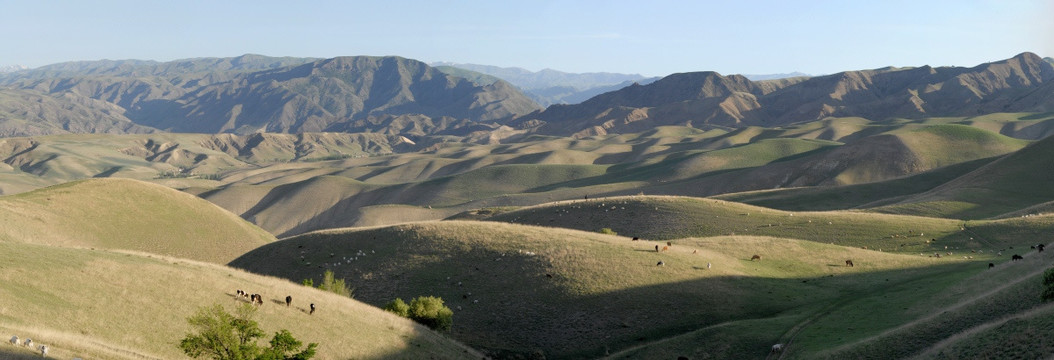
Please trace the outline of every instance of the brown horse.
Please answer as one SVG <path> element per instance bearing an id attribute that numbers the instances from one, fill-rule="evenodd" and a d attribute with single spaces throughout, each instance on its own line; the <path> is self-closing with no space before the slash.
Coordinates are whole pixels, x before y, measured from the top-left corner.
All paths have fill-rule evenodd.
<path id="1" fill-rule="evenodd" d="M 853 261 L 851 260 L 846 260 L 845 262 L 846 266 L 850 267 L 854 267 Z"/>
<path id="2" fill-rule="evenodd" d="M 750 260 L 752 261 L 756 260 L 761 261 L 762 257 L 759 255 L 756 254 L 752 256 Z"/>

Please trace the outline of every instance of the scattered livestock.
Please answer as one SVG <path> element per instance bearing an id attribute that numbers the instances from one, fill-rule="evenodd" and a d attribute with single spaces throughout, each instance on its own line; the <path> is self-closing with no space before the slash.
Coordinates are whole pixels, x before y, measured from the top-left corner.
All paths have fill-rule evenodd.
<path id="1" fill-rule="evenodd" d="M 1013 260 L 1011 261 L 1023 260 L 1023 257 L 1017 254 L 1013 254 L 1011 259 Z"/>
<path id="2" fill-rule="evenodd" d="M 48 347 L 45 345 L 41 345 L 39 349 L 42 357 L 46 357 L 48 352 Z"/>
<path id="3" fill-rule="evenodd" d="M 783 344 L 779 343 L 772 345 L 771 352 L 774 353 L 778 353 L 782 351 L 783 349 Z"/>
<path id="4" fill-rule="evenodd" d="M 659 250 L 659 245 L 655 245 L 655 251 L 658 252 L 659 252 L 660 248 Z"/>
<path id="5" fill-rule="evenodd" d="M 638 241 L 640 240 L 639 237 L 634 237 L 633 236 L 632 241 Z"/>
<path id="6" fill-rule="evenodd" d="M 314 313 L 316 309 L 316 307 L 314 303 L 311 303 L 310 306 L 310 310 L 309 315 Z"/>
<path id="7" fill-rule="evenodd" d="M 33 342 L 32 339 L 28 338 L 24 341 L 23 345 L 30 348 L 34 347 L 32 345 Z"/>
<path id="8" fill-rule="evenodd" d="M 847 259 L 845 262 L 846 266 L 849 267 L 854 267 L 854 263 L 853 262 L 851 259 Z"/>
<path id="9" fill-rule="evenodd" d="M 756 254 L 751 257 L 750 261 L 752 261 L 756 260 L 761 261 L 762 257 L 760 255 Z"/>
<path id="10" fill-rule="evenodd" d="M 663 261 L 659 261 L 657 264 L 657 266 L 663 266 L 665 265 Z"/>
<path id="11" fill-rule="evenodd" d="M 708 270 L 711 269 L 711 264 L 709 261 L 707 264 L 707 268 Z"/>
<path id="12" fill-rule="evenodd" d="M 663 252 L 668 251 L 669 247 L 667 246 L 663 246 L 662 249 Z"/>
<path id="13" fill-rule="evenodd" d="M 667 244 L 667 246 L 672 246 L 672 242 L 668 241 Z"/>
<path id="14" fill-rule="evenodd" d="M 19 345 L 19 340 L 18 336 L 12 336 L 10 340 L 10 343 L 14 345 Z"/>
<path id="15" fill-rule="evenodd" d="M 1037 251 L 1039 252 L 1043 252 L 1044 250 L 1045 245 L 1043 244 L 1038 244 L 1037 247 Z"/>
<path id="16" fill-rule="evenodd" d="M 989 263 L 988 266 L 989 270 L 990 269 L 995 267 L 994 263 Z"/>
<path id="17" fill-rule="evenodd" d="M 692 254 L 697 254 L 698 252 L 697 248 L 696 250 L 693 250 Z"/>
<path id="18" fill-rule="evenodd" d="M 262 295 L 258 294 L 251 294 L 250 297 L 250 303 L 251 303 L 258 306 L 263 304 Z"/>
<path id="19" fill-rule="evenodd" d="M 291 296 L 287 296 L 285 299 L 285 301 L 288 308 L 291 304 L 292 298 Z"/>

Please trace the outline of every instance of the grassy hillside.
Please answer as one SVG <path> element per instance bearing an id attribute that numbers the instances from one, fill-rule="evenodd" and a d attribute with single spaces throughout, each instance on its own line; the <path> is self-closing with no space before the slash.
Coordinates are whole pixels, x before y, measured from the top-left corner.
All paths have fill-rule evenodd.
<path id="1" fill-rule="evenodd" d="M 275 240 L 272 235 L 217 206 L 194 196 L 162 186 L 129 179 L 91 179 L 54 186 L 26 193 L 0 197 L 0 241 L 22 243 L 55 245 L 68 247 L 124 249 L 219 263 L 224 263 L 252 249 Z"/>
<path id="2" fill-rule="evenodd" d="M 185 320 L 200 307 L 221 304 L 229 311 L 246 302 L 235 298 L 237 289 L 263 294 L 265 301 L 255 316 L 268 340 L 279 329 L 289 329 L 299 341 L 320 343 L 316 359 L 361 359 L 480 358 L 475 352 L 410 321 L 354 300 L 278 279 L 260 276 L 218 265 L 147 254 L 57 247 L 0 241 L 0 331 L 5 340 L 0 346 L 0 358 L 16 358 L 29 352 L 10 346 L 7 341 L 13 334 L 50 347 L 49 358 L 66 359 L 77 357 L 92 359 L 185 359 L 177 344 L 191 329 Z M 293 296 L 293 307 L 285 307 L 283 298 L 287 295 Z M 305 309 L 314 302 L 319 310 L 310 316 Z"/>
<path id="3" fill-rule="evenodd" d="M 1008 155 L 924 193 L 884 206 L 876 208 L 875 211 L 975 219 L 993 217 L 1054 200 L 1054 191 L 1050 186 L 1054 167 L 1050 155 L 1054 150 L 1054 138 L 1047 138 L 1018 151 Z"/>
<path id="4" fill-rule="evenodd" d="M 871 213 L 855 211 L 791 212 L 711 199 L 658 196 L 626 196 L 559 202 L 515 209 L 494 209 L 491 216 L 481 216 L 487 220 L 593 231 L 609 228 L 623 236 L 662 240 L 696 237 L 739 235 L 784 237 L 840 245 L 912 253 L 951 250 L 996 250 L 1011 246 L 1035 244 L 1035 235 L 1054 230 L 1054 217 L 1048 216 L 965 222 L 961 220 Z"/>
<path id="5" fill-rule="evenodd" d="M 939 259 L 866 250 L 807 241 L 757 236 L 727 236 L 675 239 L 671 251 L 655 252 L 655 241 L 631 241 L 627 238 L 587 232 L 486 222 L 419 222 L 389 227 L 323 231 L 301 235 L 261 247 L 230 263 L 236 267 L 295 280 L 310 278 L 318 280 L 327 268 L 354 285 L 356 298 L 379 306 L 396 297 L 441 296 L 455 311 L 452 337 L 497 356 L 536 355 L 559 358 L 591 358 L 723 323 L 738 331 L 722 334 L 736 338 L 734 346 L 766 349 L 790 327 L 825 304 L 848 294 L 873 291 L 888 281 L 904 282 L 919 276 L 940 275 L 956 268 L 977 267 L 953 258 Z M 749 323 L 762 323 L 767 330 L 743 338 L 737 335 Z M 849 257 L 858 264 L 851 269 L 843 263 Z M 764 255 L 764 261 L 750 261 L 752 254 Z M 764 357 L 765 352 L 747 357 Z"/>

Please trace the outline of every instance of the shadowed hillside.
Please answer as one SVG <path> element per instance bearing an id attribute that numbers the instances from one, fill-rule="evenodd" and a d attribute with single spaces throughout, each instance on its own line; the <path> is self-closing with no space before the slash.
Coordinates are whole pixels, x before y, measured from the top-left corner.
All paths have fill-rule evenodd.
<path id="1" fill-rule="evenodd" d="M 0 197 L 0 241 L 84 248 L 124 249 L 219 263 L 224 263 L 252 249 L 275 240 L 271 234 L 202 199 L 163 186 L 125 179 L 94 179 L 54 186 L 22 194 Z"/>
<path id="2" fill-rule="evenodd" d="M 395 297 L 407 298 L 422 295 L 440 295 L 454 311 L 453 337 L 498 357 L 543 355 L 556 358 L 593 358 L 632 345 L 720 323 L 765 319 L 781 325 L 796 318 L 772 318 L 785 311 L 809 309 L 813 303 L 837 297 L 843 286 L 856 287 L 842 278 L 803 282 L 799 279 L 853 274 L 866 278 L 898 274 L 870 275 L 838 265 L 847 257 L 858 259 L 871 271 L 908 267 L 924 273 L 933 259 L 891 254 L 793 240 L 744 236 L 676 240 L 671 252 L 655 253 L 652 242 L 578 231 L 477 222 L 428 222 L 381 228 L 324 231 L 297 236 L 257 249 L 232 262 L 233 266 L 290 279 L 319 278 L 324 268 L 347 278 L 356 289 L 356 297 L 379 307 Z M 744 339 L 751 346 L 770 344 L 780 336 L 779 330 Z M 813 262 L 797 262 L 794 254 L 817 254 Z M 750 254 L 764 252 L 766 261 L 750 262 Z M 661 260 L 666 266 L 654 265 Z"/>

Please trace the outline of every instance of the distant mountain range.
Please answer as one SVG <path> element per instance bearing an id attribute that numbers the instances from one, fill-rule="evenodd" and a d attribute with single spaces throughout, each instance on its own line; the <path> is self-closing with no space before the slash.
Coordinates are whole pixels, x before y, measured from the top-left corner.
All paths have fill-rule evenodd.
<path id="1" fill-rule="evenodd" d="M 519 88 L 535 101 L 544 106 L 555 104 L 576 104 L 602 93 L 616 90 L 634 83 L 647 84 L 659 79 L 659 77 L 648 78 L 638 74 L 626 74 L 599 72 L 595 73 L 569 73 L 550 69 L 546 69 L 536 72 L 514 67 L 510 68 L 485 65 L 439 62 L 431 64 L 441 70 L 457 76 L 466 76 L 466 71 L 490 76 L 479 80 L 500 79 L 505 80 Z"/>
<path id="2" fill-rule="evenodd" d="M 539 134 L 588 136 L 600 134 L 637 132 L 663 125 L 684 125 L 702 128 L 716 127 L 777 126 L 834 117 L 861 117 L 873 120 L 946 116 L 967 116 L 999 112 L 1054 111 L 1054 65 L 1031 53 L 1023 53 L 1011 59 L 979 65 L 971 68 L 951 67 L 884 68 L 872 70 L 850 71 L 818 77 L 754 81 L 740 75 L 723 76 L 714 72 L 701 72 L 674 74 L 648 85 L 632 86 L 600 95 L 578 105 L 554 105 L 545 110 L 519 118 L 510 125 Z"/>
<path id="3" fill-rule="evenodd" d="M 322 60 L 307 58 L 274 58 L 247 54 L 241 57 L 192 59 L 162 63 L 136 60 L 62 63 L 0 77 L 0 85 L 6 86 L 8 105 L 0 109 L 0 128 L 6 136 L 36 135 L 69 132 L 138 132 L 161 131 L 202 133 L 303 132 L 379 132 L 409 134 L 438 134 L 464 128 L 477 123 L 510 119 L 542 108 L 505 82 L 500 80 L 486 86 L 445 74 L 419 61 L 396 57 L 342 57 Z M 82 125 L 86 122 L 100 122 L 99 126 Z"/>
<path id="4" fill-rule="evenodd" d="M 28 69 L 28 67 L 21 65 L 2 65 L 4 66 L 0 66 L 0 73 L 7 73 L 19 71 Z"/>
<path id="5" fill-rule="evenodd" d="M 743 74 L 743 76 L 753 81 L 772 80 L 789 78 L 798 77 L 811 77 L 812 75 L 807 74 L 799 72 L 794 72 L 790 73 L 770 74 Z"/>
<path id="6" fill-rule="evenodd" d="M 0 75 L 0 136 L 26 136 L 67 133 L 148 133 L 152 132 L 235 133 L 367 132 L 406 136 L 416 142 L 427 136 L 470 136 L 480 142 L 534 135 L 580 136 L 644 131 L 661 125 L 679 125 L 699 128 L 761 126 L 770 127 L 834 117 L 862 117 L 874 120 L 947 116 L 967 116 L 999 112 L 1042 112 L 1054 110 L 1054 60 L 1024 53 L 1007 60 L 983 64 L 971 68 L 930 66 L 849 71 L 823 76 L 802 76 L 756 81 L 742 75 L 725 76 L 714 72 L 678 73 L 654 81 L 637 75 L 601 73 L 571 74 L 550 70 L 534 73 L 522 69 L 479 66 L 465 66 L 495 74 L 447 66 L 436 68 L 415 60 L 397 57 L 342 57 L 326 59 L 247 55 L 230 58 L 201 58 L 162 62 L 133 60 L 62 63 Z M 516 88 L 534 87 L 534 96 L 581 103 L 544 108 Z"/>

